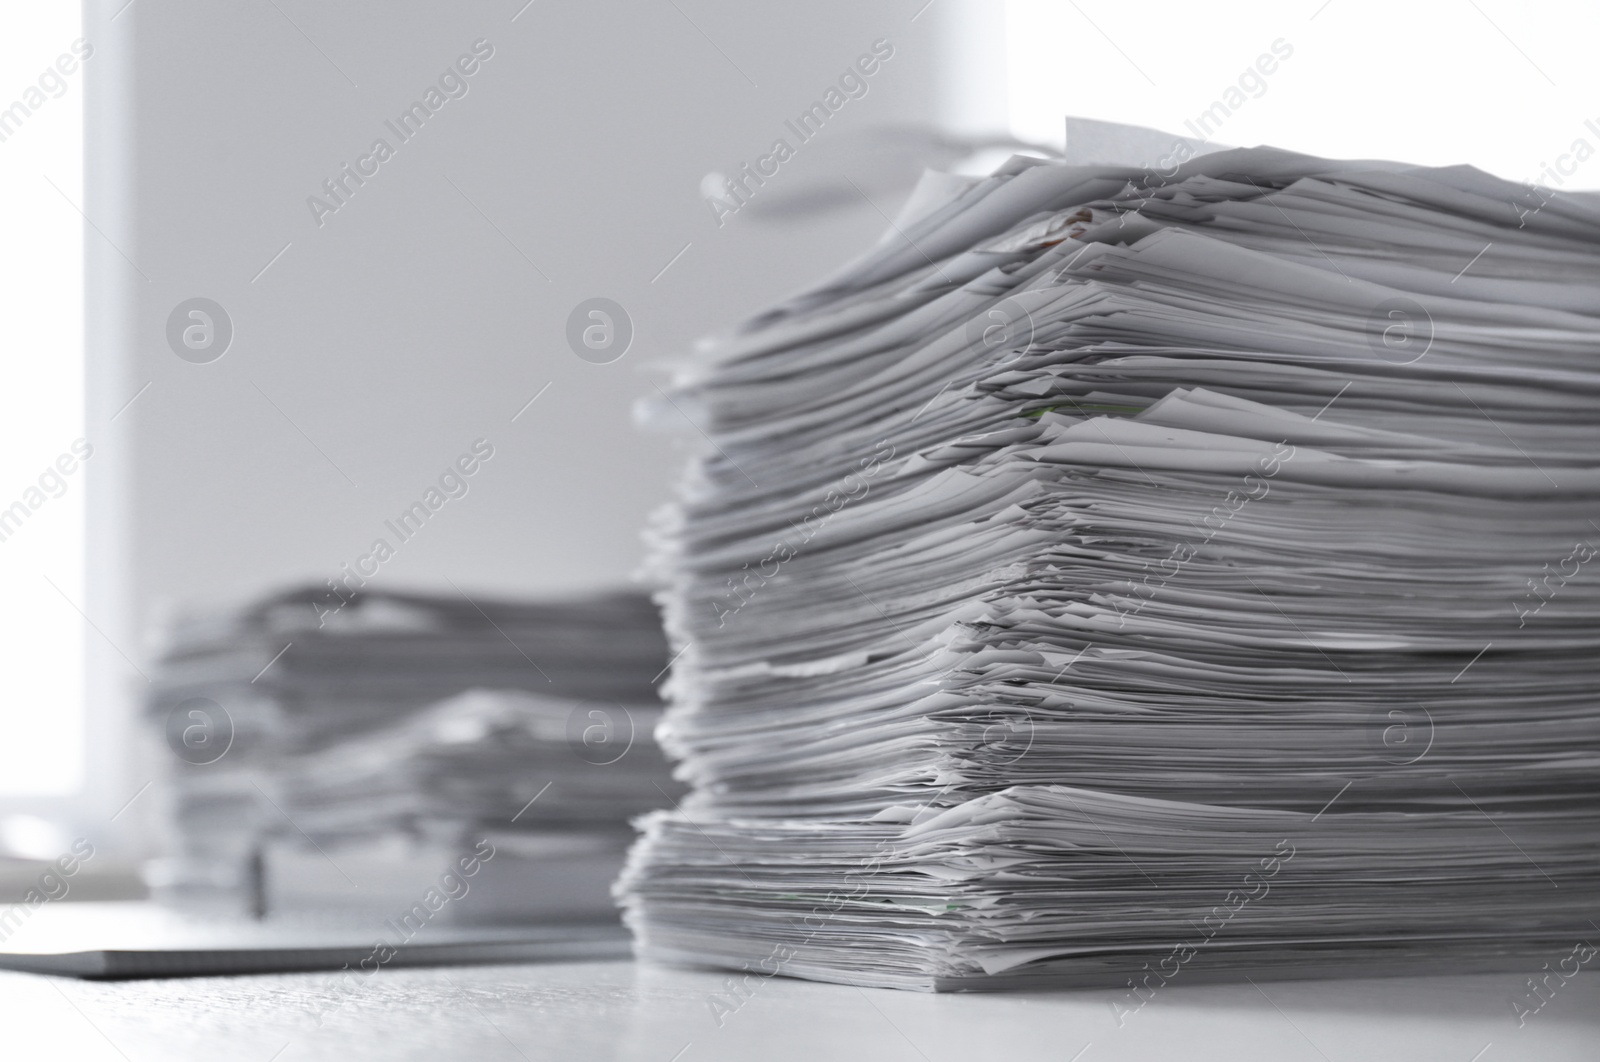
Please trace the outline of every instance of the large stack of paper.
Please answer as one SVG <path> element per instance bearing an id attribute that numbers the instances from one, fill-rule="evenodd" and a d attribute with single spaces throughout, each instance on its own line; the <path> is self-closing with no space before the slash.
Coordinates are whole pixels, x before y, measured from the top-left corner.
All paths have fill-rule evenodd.
<path id="1" fill-rule="evenodd" d="M 1171 979 L 1529 966 L 1567 953 L 1600 907 L 1600 420 L 1600 198 L 1516 186 L 1471 169 L 1325 160 L 1265 148 L 1219 152 L 1161 168 L 1016 159 L 986 179 L 929 176 L 877 247 L 836 275 L 715 343 L 682 372 L 658 413 L 691 418 L 712 444 L 651 532 L 676 663 L 662 738 L 693 791 L 680 810 L 651 814 L 618 889 L 641 955 L 652 959 L 923 990 L 1076 982 L 1126 989 L 1133 1010 Z"/>
<path id="2" fill-rule="evenodd" d="M 402 910 L 465 853 L 491 848 L 496 854 L 472 901 L 452 913 L 484 920 L 559 914 L 606 914 L 605 887 L 622 864 L 632 815 L 669 804 L 678 787 L 650 735 L 661 713 L 653 683 L 666 671 L 667 655 L 656 609 L 640 594 L 555 602 L 511 602 L 411 594 L 363 593 L 330 612 L 325 593 L 299 589 L 236 609 L 187 616 L 172 625 L 149 706 L 174 754 L 171 792 L 173 857 L 159 865 L 164 894 L 189 899 L 204 893 L 270 910 Z"/>

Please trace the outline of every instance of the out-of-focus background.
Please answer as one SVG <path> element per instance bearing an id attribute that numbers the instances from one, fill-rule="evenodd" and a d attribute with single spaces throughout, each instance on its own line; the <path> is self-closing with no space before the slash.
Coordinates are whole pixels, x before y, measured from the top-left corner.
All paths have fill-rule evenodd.
<path id="1" fill-rule="evenodd" d="M 725 328 L 827 271 L 883 232 L 924 166 L 984 168 L 1014 150 L 1061 150 L 1063 115 L 1136 123 L 1226 144 L 1266 143 L 1325 155 L 1468 164 L 1554 189 L 1600 186 L 1600 72 L 1589 53 L 1600 16 L 1590 5 L 1479 0 L 1402 5 L 1346 0 L 1203 5 L 1062 0 L 886 0 L 778 6 L 711 0 L 472 0 L 468 3 L 144 0 L 41 1 L 0 10 L 0 191 L 6 205 L 0 295 L 8 342 L 0 415 L 0 855 L 49 857 L 83 834 L 104 852 L 79 894 L 125 894 L 120 875 L 158 847 L 156 801 L 145 794 L 171 752 L 142 713 L 159 676 L 160 633 L 193 604 L 239 602 L 289 586 L 349 585 L 491 598 L 588 593 L 630 586 L 646 515 L 665 499 L 693 431 L 640 433 L 630 413 L 703 334 Z"/>

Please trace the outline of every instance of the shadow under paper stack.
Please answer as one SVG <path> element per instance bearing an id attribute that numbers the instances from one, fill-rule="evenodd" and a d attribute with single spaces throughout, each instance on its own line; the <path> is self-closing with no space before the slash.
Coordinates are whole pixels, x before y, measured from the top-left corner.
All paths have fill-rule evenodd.
<path id="1" fill-rule="evenodd" d="M 615 918 L 607 888 L 622 864 L 632 815 L 670 804 L 680 792 L 651 736 L 661 710 L 653 687 L 668 663 L 657 611 L 643 595 L 620 595 L 534 603 L 395 593 L 363 593 L 330 612 L 325 591 L 301 588 L 230 610 L 188 615 L 170 627 L 149 711 L 174 756 L 170 790 L 171 856 L 151 865 L 151 885 L 159 898 L 210 911 L 302 916 L 395 917 L 428 897 L 429 918 L 456 923 Z"/>

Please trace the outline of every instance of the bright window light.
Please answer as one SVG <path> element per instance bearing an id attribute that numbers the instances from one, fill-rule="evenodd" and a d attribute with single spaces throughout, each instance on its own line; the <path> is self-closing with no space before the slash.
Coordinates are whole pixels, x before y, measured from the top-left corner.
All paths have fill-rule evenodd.
<path id="1" fill-rule="evenodd" d="M 1131 123 L 1232 146 L 1268 144 L 1331 157 L 1386 158 L 1429 164 L 1469 163 L 1506 178 L 1568 189 L 1600 187 L 1600 67 L 1587 52 L 1600 29 L 1600 7 L 1591 3 L 1485 0 L 1443 8 L 1366 0 L 1300 0 L 1212 5 L 1115 3 L 1110 0 L 1005 0 L 1009 121 L 1014 135 L 1059 145 L 1064 114 Z"/>
<path id="2" fill-rule="evenodd" d="M 5 230 L 0 246 L 0 347 L 4 352 L 4 387 L 0 389 L 0 710 L 0 794 L 68 794 L 83 782 L 85 633 L 84 604 L 84 454 L 92 466 L 92 440 L 84 440 L 83 262 L 83 111 L 85 62 L 93 65 L 92 47 L 83 42 L 80 4 L 58 0 L 0 6 L 0 192 Z"/>

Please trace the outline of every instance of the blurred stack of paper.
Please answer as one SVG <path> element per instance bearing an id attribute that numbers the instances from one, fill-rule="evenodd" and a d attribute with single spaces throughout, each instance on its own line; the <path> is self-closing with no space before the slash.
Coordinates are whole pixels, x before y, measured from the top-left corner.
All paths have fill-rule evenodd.
<path id="1" fill-rule="evenodd" d="M 631 816 L 663 805 L 661 786 L 671 778 L 664 757 L 639 755 L 629 744 L 649 745 L 661 707 L 634 701 L 632 708 L 559 699 L 518 691 L 471 690 L 389 727 L 300 756 L 284 765 L 284 809 L 301 829 L 319 838 L 364 837 L 375 828 L 424 835 L 461 828 L 493 829 L 505 824 L 507 815 L 527 807 L 518 822 L 558 828 L 625 828 Z M 638 759 L 617 770 L 597 770 L 632 754 Z M 547 790 L 556 798 L 530 803 Z"/>
<path id="2" fill-rule="evenodd" d="M 150 705 L 177 759 L 171 785 L 174 855 L 155 869 L 164 894 L 189 899 L 212 892 L 226 904 L 246 901 L 271 910 L 385 909 L 422 888 L 482 843 L 495 853 L 472 903 L 453 910 L 453 918 L 487 919 L 606 912 L 605 886 L 621 864 L 631 815 L 666 804 L 679 791 L 650 735 L 661 711 L 653 686 L 668 662 L 656 609 L 639 594 L 536 604 L 365 592 L 329 615 L 324 594 L 299 590 L 242 608 L 173 623 Z"/>
<path id="3" fill-rule="evenodd" d="M 652 814 L 619 887 L 642 956 L 860 983 L 935 989 L 1078 982 L 1149 992 L 1174 976 L 1298 975 L 1501 964 L 1548 956 L 1589 932 L 1600 893 L 1600 568 L 1600 252 L 1600 198 L 1515 186 L 1472 169 L 1334 161 L 1257 148 L 1219 152 L 1161 168 L 1015 160 L 986 179 L 930 175 L 877 247 L 830 279 L 709 347 L 650 415 L 691 419 L 712 443 L 652 531 L 670 638 L 680 647 L 662 737 L 692 790 L 681 811 Z"/>

